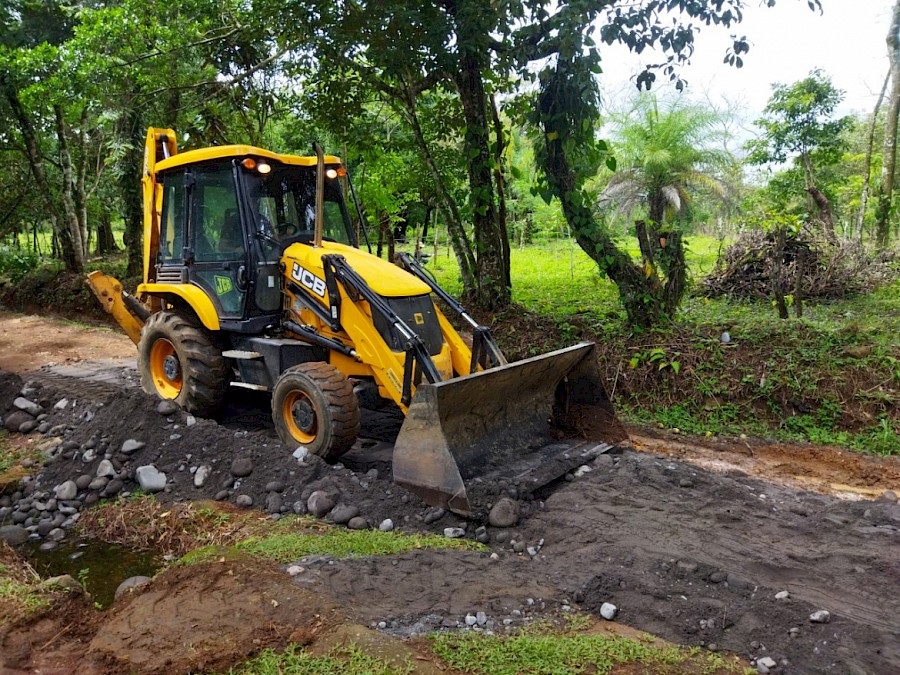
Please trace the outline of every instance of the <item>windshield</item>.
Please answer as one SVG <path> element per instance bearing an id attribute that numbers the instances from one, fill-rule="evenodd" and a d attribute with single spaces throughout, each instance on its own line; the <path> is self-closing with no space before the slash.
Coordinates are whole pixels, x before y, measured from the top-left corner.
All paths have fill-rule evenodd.
<path id="1" fill-rule="evenodd" d="M 315 221 L 315 192 L 316 174 L 315 167 L 280 165 L 273 163 L 271 173 L 261 174 L 252 170 L 245 170 L 248 200 L 253 217 L 253 225 L 262 235 L 263 247 L 268 250 L 297 241 L 309 242 L 313 240 Z M 355 246 L 349 217 L 342 196 L 338 179 L 325 179 L 323 218 L 323 239 Z"/>

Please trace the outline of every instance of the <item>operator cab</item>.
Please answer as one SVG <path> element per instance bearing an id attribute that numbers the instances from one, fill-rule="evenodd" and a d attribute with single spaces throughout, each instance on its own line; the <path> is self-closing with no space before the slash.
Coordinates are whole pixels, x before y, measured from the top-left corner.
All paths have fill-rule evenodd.
<path id="1" fill-rule="evenodd" d="M 286 157 L 285 163 L 266 156 L 222 156 L 195 162 L 187 161 L 191 152 L 172 157 L 182 160 L 178 165 L 160 170 L 156 180 L 162 189 L 159 247 L 156 257 L 156 281 L 160 283 L 180 283 L 198 285 L 213 302 L 223 329 L 243 333 L 257 333 L 278 320 L 282 304 L 279 263 L 284 249 L 294 243 L 310 244 L 314 239 L 316 170 L 314 158 Z M 325 240 L 356 246 L 356 238 L 342 194 L 340 177 L 346 174 L 336 159 L 330 157 L 325 169 L 323 236 Z"/>

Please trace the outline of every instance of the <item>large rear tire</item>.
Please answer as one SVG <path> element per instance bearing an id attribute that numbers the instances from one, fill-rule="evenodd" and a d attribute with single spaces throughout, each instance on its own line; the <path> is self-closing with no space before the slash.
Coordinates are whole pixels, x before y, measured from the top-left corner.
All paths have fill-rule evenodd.
<path id="1" fill-rule="evenodd" d="M 283 443 L 289 447 L 305 446 L 310 452 L 328 461 L 334 461 L 350 449 L 359 434 L 360 416 L 358 401 L 348 378 L 331 365 L 323 362 L 311 362 L 298 365 L 284 371 L 275 385 L 272 397 L 272 415 L 277 432 Z"/>
<path id="2" fill-rule="evenodd" d="M 144 325 L 138 347 L 142 386 L 147 393 L 154 394 L 163 399 L 171 399 L 187 412 L 203 416 L 213 415 L 222 406 L 228 383 L 228 372 L 222 352 L 207 331 L 181 315 L 170 311 L 161 311 L 152 315 Z"/>

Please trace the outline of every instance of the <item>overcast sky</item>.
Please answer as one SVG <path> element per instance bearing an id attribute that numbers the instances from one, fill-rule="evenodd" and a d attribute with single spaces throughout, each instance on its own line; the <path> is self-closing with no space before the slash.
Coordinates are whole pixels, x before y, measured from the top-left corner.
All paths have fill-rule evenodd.
<path id="1" fill-rule="evenodd" d="M 888 69 L 885 43 L 893 0 L 822 0 L 823 14 L 809 10 L 806 0 L 778 0 L 774 8 L 761 7 L 758 0 L 749 0 L 743 22 L 735 28 L 705 27 L 696 38 L 696 49 L 691 65 L 684 69 L 682 76 L 688 81 L 688 92 L 696 99 L 708 98 L 717 103 L 725 100 L 738 106 L 746 126 L 759 116 L 771 93 L 771 83 L 778 82 L 788 84 L 804 78 L 813 68 L 821 68 L 846 95 L 841 113 L 869 113 L 874 105 Z M 604 47 L 602 51 L 604 72 L 601 76 L 602 89 L 609 99 L 622 98 L 634 90 L 633 77 L 642 70 L 643 64 L 655 61 L 651 54 L 635 55 L 620 47 Z M 745 55 L 743 68 L 737 69 L 722 63 L 731 34 L 746 35 L 751 45 L 749 54 Z"/>

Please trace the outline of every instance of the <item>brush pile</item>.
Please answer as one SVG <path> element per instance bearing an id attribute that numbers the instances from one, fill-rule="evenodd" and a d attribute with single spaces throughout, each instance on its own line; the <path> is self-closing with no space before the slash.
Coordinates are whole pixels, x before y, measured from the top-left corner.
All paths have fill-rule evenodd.
<path id="1" fill-rule="evenodd" d="M 800 236 L 787 236 L 780 251 L 780 283 L 776 282 L 785 294 L 798 290 L 797 277 L 801 275 L 799 289 L 805 298 L 822 299 L 835 299 L 867 291 L 895 280 L 898 274 L 896 254 L 886 253 L 874 254 L 855 242 L 843 241 L 834 246 L 802 232 Z M 766 299 L 772 296 L 773 277 L 778 274 L 779 245 L 777 236 L 771 232 L 754 230 L 743 233 L 737 241 L 727 248 L 719 259 L 713 272 L 700 283 L 699 294 L 706 297 L 725 297 L 745 299 Z"/>

